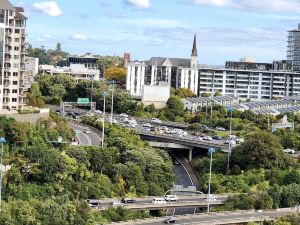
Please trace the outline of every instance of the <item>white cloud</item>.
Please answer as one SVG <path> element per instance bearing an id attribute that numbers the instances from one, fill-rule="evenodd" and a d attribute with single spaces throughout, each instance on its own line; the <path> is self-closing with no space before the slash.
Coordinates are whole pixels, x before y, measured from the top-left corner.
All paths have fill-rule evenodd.
<path id="1" fill-rule="evenodd" d="M 80 40 L 86 40 L 86 36 L 85 36 L 81 34 L 75 34 L 73 37 L 73 39 Z"/>
<path id="2" fill-rule="evenodd" d="M 62 11 L 58 5 L 56 1 L 48 1 L 44 2 L 38 2 L 33 4 L 33 8 L 38 11 L 42 12 L 54 17 L 58 16 L 62 14 Z"/>
<path id="3" fill-rule="evenodd" d="M 145 9 L 149 8 L 150 6 L 150 0 L 125 0 L 126 3 L 134 6 L 138 8 Z"/>
<path id="4" fill-rule="evenodd" d="M 267 11 L 276 12 L 281 12 L 300 13 L 300 1 L 298 0 L 187 0 L 187 2 L 188 2 L 199 5 L 218 7 L 235 9 L 246 10 L 263 12 Z"/>

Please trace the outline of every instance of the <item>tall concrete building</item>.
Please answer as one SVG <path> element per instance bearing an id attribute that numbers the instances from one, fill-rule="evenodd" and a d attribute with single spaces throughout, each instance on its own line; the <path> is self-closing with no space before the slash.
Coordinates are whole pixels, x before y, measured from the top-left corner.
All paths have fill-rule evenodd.
<path id="1" fill-rule="evenodd" d="M 300 22 L 297 29 L 295 29 L 288 31 L 288 45 L 287 54 L 288 68 L 292 70 L 293 71 L 300 71 Z"/>
<path id="2" fill-rule="evenodd" d="M 26 52 L 25 41 L 26 33 L 25 35 L 26 23 L 27 18 L 23 15 L 24 11 L 22 7 L 14 7 L 9 1 L 5 0 L 0 0 L 0 109 L 20 109 L 26 102 L 26 97 L 23 83 L 23 79 L 25 76 L 25 58 Z"/>

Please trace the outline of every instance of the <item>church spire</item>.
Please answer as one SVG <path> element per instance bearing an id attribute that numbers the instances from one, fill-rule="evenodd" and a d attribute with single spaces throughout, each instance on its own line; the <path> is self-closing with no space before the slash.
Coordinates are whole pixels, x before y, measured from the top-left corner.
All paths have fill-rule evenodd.
<path id="1" fill-rule="evenodd" d="M 193 47 L 191 56 L 197 56 L 197 50 L 196 37 L 196 32 L 194 36 Z"/>

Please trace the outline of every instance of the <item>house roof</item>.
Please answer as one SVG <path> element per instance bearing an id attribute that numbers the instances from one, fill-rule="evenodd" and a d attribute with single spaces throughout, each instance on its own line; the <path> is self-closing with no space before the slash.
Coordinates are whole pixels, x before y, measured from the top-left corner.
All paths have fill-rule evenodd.
<path id="1" fill-rule="evenodd" d="M 15 11 L 15 7 L 7 0 L 0 0 L 0 7 L 1 9 Z"/>
<path id="2" fill-rule="evenodd" d="M 172 66 L 179 66 L 186 67 L 190 67 L 191 63 L 191 59 L 177 58 L 171 58 L 157 57 L 153 57 L 149 60 L 148 65 L 153 65 L 162 66 L 166 60 L 170 60 L 169 61 Z"/>

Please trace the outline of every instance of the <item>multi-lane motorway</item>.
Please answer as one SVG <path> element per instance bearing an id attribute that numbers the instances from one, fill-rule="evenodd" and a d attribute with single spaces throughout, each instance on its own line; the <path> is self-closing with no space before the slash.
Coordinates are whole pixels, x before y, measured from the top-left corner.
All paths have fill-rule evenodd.
<path id="1" fill-rule="evenodd" d="M 81 146 L 100 146 L 102 138 L 101 137 L 101 133 L 98 131 L 92 128 L 85 125 L 84 125 L 71 122 L 70 121 L 69 126 L 75 131 L 76 135 L 76 140 L 79 144 Z"/>
<path id="2" fill-rule="evenodd" d="M 296 208 L 284 208 L 286 209 L 268 210 L 250 210 L 246 211 L 226 212 L 215 213 L 203 214 L 192 215 L 178 216 L 174 217 L 176 221 L 176 224 L 187 225 L 214 225 L 231 224 L 235 224 L 251 222 L 260 222 L 274 220 L 281 217 L 288 215 L 292 213 L 295 213 L 299 210 Z M 156 225 L 163 224 L 163 222 L 167 217 L 165 218 L 153 218 L 144 220 L 134 221 L 121 222 L 117 223 L 112 223 L 112 225 L 120 224 L 125 225 Z"/>

